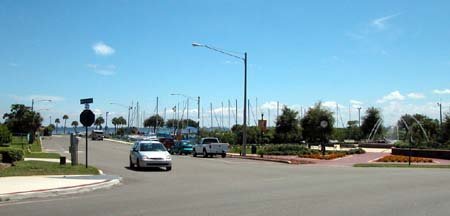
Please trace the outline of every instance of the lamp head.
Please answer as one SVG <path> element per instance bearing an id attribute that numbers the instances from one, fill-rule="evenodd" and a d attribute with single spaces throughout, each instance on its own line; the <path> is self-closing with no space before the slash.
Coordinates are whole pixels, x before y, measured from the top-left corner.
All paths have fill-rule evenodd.
<path id="1" fill-rule="evenodd" d="M 192 43 L 192 46 L 195 47 L 199 47 L 204 46 L 204 45 L 197 43 Z"/>

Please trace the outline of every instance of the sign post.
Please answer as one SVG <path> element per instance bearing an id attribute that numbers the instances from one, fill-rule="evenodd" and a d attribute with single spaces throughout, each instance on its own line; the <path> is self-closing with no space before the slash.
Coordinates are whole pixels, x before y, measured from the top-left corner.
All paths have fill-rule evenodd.
<path id="1" fill-rule="evenodd" d="M 89 104 L 92 103 L 93 103 L 93 98 L 89 98 L 85 99 L 82 99 L 80 100 L 80 104 L 85 104 L 85 109 L 80 115 L 80 121 L 83 125 L 85 127 L 86 135 L 85 133 L 86 143 L 86 147 L 85 151 L 86 155 L 85 161 L 86 160 L 85 166 L 88 167 L 88 127 L 89 127 L 94 123 L 95 119 L 95 115 L 89 108 Z"/>

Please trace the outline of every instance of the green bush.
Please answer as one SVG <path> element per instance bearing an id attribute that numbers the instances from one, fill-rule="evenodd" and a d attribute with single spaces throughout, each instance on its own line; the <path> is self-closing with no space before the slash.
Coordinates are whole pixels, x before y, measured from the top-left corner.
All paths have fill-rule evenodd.
<path id="1" fill-rule="evenodd" d="M 351 149 L 346 152 L 346 154 L 350 155 L 351 154 L 362 154 L 366 153 L 365 150 L 361 149 L 363 148 L 358 148 L 356 149 Z"/>
<path id="2" fill-rule="evenodd" d="M 10 143 L 12 139 L 12 136 L 10 132 L 6 126 L 4 125 L 0 125 L 0 145 Z"/>
<path id="3" fill-rule="evenodd" d="M 2 156 L 2 162 L 7 163 L 12 163 L 18 161 L 22 161 L 24 157 L 24 151 L 20 149 L 4 148 L 0 148 L 0 153 Z"/>
<path id="4" fill-rule="evenodd" d="M 307 155 L 312 154 L 316 152 L 315 150 L 308 149 L 308 148 L 302 145 L 290 144 L 275 144 L 273 145 L 267 145 L 263 147 L 262 153 L 268 155 Z"/>

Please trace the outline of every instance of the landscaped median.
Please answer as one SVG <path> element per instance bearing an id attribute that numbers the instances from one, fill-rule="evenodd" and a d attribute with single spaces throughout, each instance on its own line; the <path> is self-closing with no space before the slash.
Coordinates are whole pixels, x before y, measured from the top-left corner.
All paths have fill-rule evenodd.
<path id="1" fill-rule="evenodd" d="M 230 148 L 231 152 L 230 156 L 248 159 L 261 160 L 278 162 L 282 162 L 292 164 L 314 164 L 315 162 L 310 159 L 325 160 L 331 160 L 341 158 L 349 155 L 356 154 L 363 154 L 366 152 L 362 149 L 352 149 L 345 151 L 326 151 L 326 155 L 322 155 L 319 150 L 310 149 L 302 145 L 298 144 L 269 144 L 267 145 L 262 145 L 258 146 L 257 154 L 255 155 L 240 156 L 240 151 L 239 146 L 233 146 Z"/>

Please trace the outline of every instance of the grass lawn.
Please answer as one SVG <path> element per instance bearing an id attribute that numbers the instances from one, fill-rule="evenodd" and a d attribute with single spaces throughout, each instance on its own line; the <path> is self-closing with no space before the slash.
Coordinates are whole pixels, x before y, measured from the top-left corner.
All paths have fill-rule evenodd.
<path id="1" fill-rule="evenodd" d="M 390 168 L 450 168 L 450 165 L 439 165 L 421 164 L 411 164 L 411 166 L 410 166 L 407 164 L 401 164 L 383 163 L 368 163 L 366 164 L 355 164 L 354 167 L 371 167 Z"/>
<path id="2" fill-rule="evenodd" d="M 22 136 L 21 137 L 17 136 L 12 137 L 12 141 L 9 145 L 10 148 L 21 149 L 25 149 L 29 148 L 31 152 L 41 152 L 42 150 L 41 145 L 39 139 L 35 139 L 34 143 L 32 145 L 28 144 L 27 138 Z"/>
<path id="3" fill-rule="evenodd" d="M 99 171 L 94 167 L 89 166 L 87 169 L 84 165 L 71 166 L 70 164 L 65 165 L 61 165 L 58 163 L 47 162 L 37 161 L 21 161 L 16 163 L 16 166 L 11 167 L 1 170 L 0 171 L 0 177 L 13 176 L 21 176 L 44 175 L 82 175 L 86 174 L 90 175 L 94 174 L 95 175 L 99 174 Z"/>
<path id="4" fill-rule="evenodd" d="M 25 157 L 30 158 L 42 158 L 59 159 L 60 157 L 61 156 L 57 153 L 53 153 L 37 152 L 33 152 L 25 154 Z"/>

